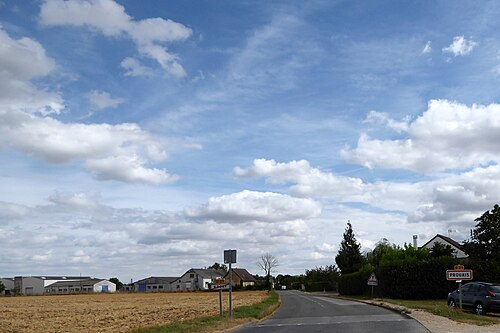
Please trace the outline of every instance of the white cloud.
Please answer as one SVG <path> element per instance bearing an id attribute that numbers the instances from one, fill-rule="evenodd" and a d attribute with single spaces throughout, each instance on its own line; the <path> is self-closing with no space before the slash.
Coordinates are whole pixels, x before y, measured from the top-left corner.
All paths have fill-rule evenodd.
<path id="1" fill-rule="evenodd" d="M 422 54 L 428 54 L 432 52 L 432 42 L 430 41 L 428 41 L 422 50 Z"/>
<path id="2" fill-rule="evenodd" d="M 141 183 L 158 184 L 178 181 L 179 177 L 178 176 L 169 174 L 165 169 L 148 168 L 144 167 L 145 161 L 134 154 L 131 155 L 115 156 L 98 159 L 90 159 L 85 162 L 85 164 L 93 173 L 96 178 L 102 180 L 114 180 L 123 181 L 131 183 Z"/>
<path id="3" fill-rule="evenodd" d="M 139 76 L 151 76 L 153 73 L 152 69 L 148 67 L 142 65 L 140 62 L 133 58 L 129 57 L 127 57 L 120 63 L 121 67 L 125 69 L 125 76 L 130 76 L 134 77 Z"/>
<path id="4" fill-rule="evenodd" d="M 58 93 L 38 89 L 29 81 L 50 74 L 56 67 L 54 60 L 48 57 L 43 47 L 36 41 L 26 37 L 21 38 L 17 40 L 11 38 L 0 26 L 0 66 L 0 112 L 5 112 L 12 110 L 21 109 L 33 113 L 37 112 L 42 114 L 59 113 L 65 108 L 62 99 Z"/>
<path id="5" fill-rule="evenodd" d="M 160 142 L 135 124 L 121 124 L 115 125 L 97 124 L 64 123 L 49 117 L 39 117 L 19 111 L 8 113 L 0 111 L 0 138 L 18 150 L 34 154 L 50 163 L 67 163 L 73 160 L 85 160 L 85 165 L 100 179 L 112 179 L 127 182 L 141 182 L 155 184 L 176 180 L 175 176 L 169 175 L 164 169 L 149 169 L 145 167 L 148 158 L 157 161 L 165 160 L 167 155 Z"/>
<path id="6" fill-rule="evenodd" d="M 409 127 L 409 123 L 410 121 L 409 116 L 402 121 L 395 121 L 394 119 L 390 118 L 389 114 L 375 111 L 370 111 L 364 121 L 366 123 L 378 123 L 387 124 L 388 127 L 398 132 L 404 132 L 408 131 Z"/>
<path id="7" fill-rule="evenodd" d="M 291 195 L 301 197 L 313 197 L 318 196 L 332 198 L 340 202 L 362 202 L 388 210 L 410 211 L 418 207 L 424 194 L 428 193 L 428 184 L 424 183 L 415 184 L 407 183 L 385 182 L 366 183 L 361 179 L 336 175 L 330 172 L 324 172 L 316 168 L 311 167 L 308 161 L 304 160 L 285 163 L 278 163 L 274 160 L 256 159 L 251 167 L 244 169 L 236 166 L 233 173 L 239 178 L 260 177 L 265 177 L 270 184 L 286 184 L 291 183 L 289 190 Z"/>
<path id="8" fill-rule="evenodd" d="M 407 139 L 397 140 L 378 140 L 369 138 L 365 133 L 361 136 L 355 149 L 346 148 L 342 152 L 342 156 L 348 160 L 370 168 L 379 167 L 395 169 L 397 168 L 406 169 L 418 172 L 432 172 L 459 169 L 464 169 L 493 162 L 500 162 L 499 150 L 497 143 L 500 139 L 500 104 L 480 105 L 467 106 L 462 104 L 445 100 L 431 100 L 426 112 L 409 124 Z"/>
<path id="9" fill-rule="evenodd" d="M 207 204 L 197 208 L 186 209 L 185 215 L 192 218 L 210 219 L 216 221 L 232 223 L 239 223 L 251 221 L 270 222 L 282 222 L 307 219 L 317 216 L 321 213 L 321 205 L 311 199 L 294 198 L 286 195 L 268 192 L 255 192 L 246 190 L 241 192 L 219 197 L 213 197 L 209 199 Z"/>
<path id="10" fill-rule="evenodd" d="M 458 36 L 454 37 L 453 41 L 448 47 L 442 48 L 443 52 L 452 53 L 455 57 L 458 56 L 464 56 L 470 54 L 472 51 L 477 45 L 477 43 L 471 39 L 468 40 L 464 38 L 463 34 L 462 36 Z"/>
<path id="11" fill-rule="evenodd" d="M 93 90 L 87 94 L 87 97 L 89 101 L 92 106 L 98 109 L 113 108 L 115 108 L 126 101 L 124 98 L 112 98 L 110 94 L 106 92 Z"/>
<path id="12" fill-rule="evenodd" d="M 90 28 L 100 32 L 109 37 L 127 37 L 132 39 L 135 43 L 139 52 L 143 55 L 157 61 L 167 73 L 176 77 L 181 77 L 186 75 L 183 67 L 179 64 L 177 56 L 168 51 L 164 44 L 176 41 L 182 41 L 190 37 L 192 33 L 191 29 L 181 24 L 168 19 L 158 18 L 150 18 L 136 21 L 126 13 L 124 7 L 112 0 L 47 0 L 41 5 L 40 16 L 40 24 L 47 26 L 60 26 L 65 25 L 82 26 Z M 133 76 L 145 71 L 137 63 L 128 60 L 121 66 L 126 66 L 128 75 Z"/>

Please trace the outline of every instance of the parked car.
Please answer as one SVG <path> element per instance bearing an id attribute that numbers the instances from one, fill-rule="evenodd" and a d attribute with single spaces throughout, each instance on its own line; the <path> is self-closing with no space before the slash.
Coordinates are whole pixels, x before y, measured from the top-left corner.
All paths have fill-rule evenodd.
<path id="1" fill-rule="evenodd" d="M 500 284 L 495 284 L 483 282 L 470 282 L 461 286 L 462 298 L 462 304 L 463 308 L 472 309 L 476 314 L 481 315 L 487 312 L 500 312 Z M 453 291 L 448 294 L 448 307 L 459 307 L 459 291 L 457 290 Z"/>

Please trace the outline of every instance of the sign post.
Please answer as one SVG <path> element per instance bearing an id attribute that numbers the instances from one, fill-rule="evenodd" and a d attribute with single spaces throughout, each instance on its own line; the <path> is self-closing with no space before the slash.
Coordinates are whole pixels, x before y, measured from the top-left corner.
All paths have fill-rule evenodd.
<path id="1" fill-rule="evenodd" d="M 372 273 L 367 281 L 367 283 L 370 287 L 371 285 L 371 298 L 373 298 L 373 296 L 374 286 L 378 286 L 378 280 L 375 274 L 376 273 Z"/>
<path id="2" fill-rule="evenodd" d="M 236 250 L 225 250 L 224 253 L 224 263 L 230 264 L 229 265 L 229 270 L 228 275 L 229 273 L 229 318 L 232 319 L 232 269 L 231 265 L 232 263 L 236 263 Z"/>
<path id="3" fill-rule="evenodd" d="M 452 281 L 456 281 L 459 285 L 459 304 L 461 310 L 462 308 L 462 293 L 461 286 L 462 280 L 472 280 L 473 278 L 473 271 L 469 269 L 464 269 L 464 265 L 455 265 L 453 270 L 447 270 L 446 272 L 446 276 L 447 280 Z"/>

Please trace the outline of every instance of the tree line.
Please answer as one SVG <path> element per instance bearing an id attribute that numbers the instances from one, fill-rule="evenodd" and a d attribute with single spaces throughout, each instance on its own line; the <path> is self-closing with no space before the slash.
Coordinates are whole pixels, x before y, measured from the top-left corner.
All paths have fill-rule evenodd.
<path id="1" fill-rule="evenodd" d="M 423 248 L 415 248 L 407 243 L 402 247 L 390 243 L 386 238 L 380 240 L 372 251 L 363 254 L 359 243 L 356 239 L 352 225 L 348 221 L 335 261 L 336 265 L 332 265 L 306 270 L 305 274 L 297 276 L 283 275 L 277 277 L 278 284 L 295 289 L 335 291 L 348 295 L 361 295 L 369 293 L 367 278 L 375 272 L 379 280 L 379 285 L 375 292 L 381 296 L 406 299 L 441 298 L 456 287 L 454 282 L 445 280 L 446 270 L 461 262 L 454 257 L 454 249 L 449 245 L 435 243 L 431 249 Z M 500 279 L 500 208 L 497 204 L 492 209 L 487 211 L 475 219 L 476 225 L 471 231 L 470 238 L 463 243 L 463 248 L 469 257 L 465 263 L 466 267 L 474 270 L 474 280 L 498 283 Z"/>

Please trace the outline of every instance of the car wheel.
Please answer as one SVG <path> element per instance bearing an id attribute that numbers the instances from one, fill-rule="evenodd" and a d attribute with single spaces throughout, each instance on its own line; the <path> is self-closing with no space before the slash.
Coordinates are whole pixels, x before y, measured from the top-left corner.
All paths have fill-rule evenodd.
<path id="1" fill-rule="evenodd" d="M 483 315 L 484 313 L 484 309 L 482 303 L 478 303 L 480 302 L 476 303 L 475 308 L 475 313 L 478 315 Z"/>
<path id="2" fill-rule="evenodd" d="M 449 299 L 448 301 L 448 305 L 450 308 L 454 308 L 456 307 L 456 303 L 455 303 L 454 299 Z"/>

